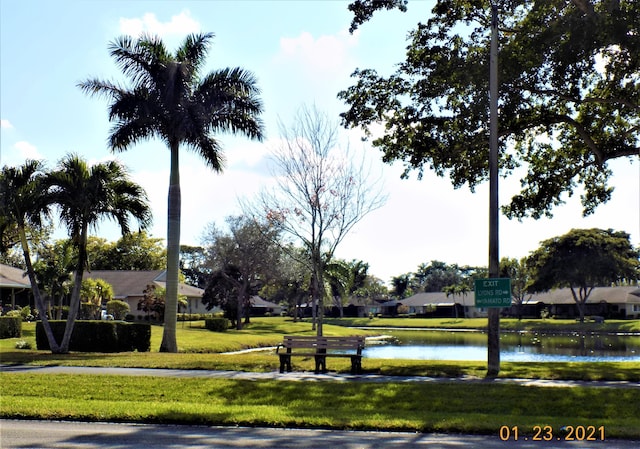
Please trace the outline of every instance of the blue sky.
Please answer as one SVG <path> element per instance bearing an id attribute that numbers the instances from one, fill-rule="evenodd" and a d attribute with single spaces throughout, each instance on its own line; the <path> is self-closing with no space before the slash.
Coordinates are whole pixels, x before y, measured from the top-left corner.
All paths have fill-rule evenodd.
<path id="1" fill-rule="evenodd" d="M 352 84 L 349 76 L 355 68 L 374 68 L 383 74 L 391 73 L 404 56 L 406 34 L 418 21 L 428 19 L 432 1 L 410 1 L 408 13 L 382 11 L 352 36 L 347 32 L 351 18 L 346 1 L 242 1 L 202 0 L 198 1 L 0 0 L 0 71 L 1 165 L 19 165 L 27 158 L 45 159 L 50 167 L 69 152 L 79 153 L 92 163 L 116 157 L 129 168 L 135 180 L 147 190 L 154 212 L 153 236 L 165 238 L 169 153 L 161 141 L 151 141 L 114 156 L 107 150 L 107 100 L 86 97 L 75 85 L 86 78 L 123 80 L 108 53 L 108 44 L 119 35 L 146 32 L 161 35 L 171 50 L 190 32 L 212 32 L 216 35 L 204 70 L 240 66 L 256 74 L 264 99 L 267 140 L 262 144 L 224 135 L 220 137 L 228 164 L 223 174 L 211 173 L 196 156 L 183 150 L 181 162 L 183 205 L 181 242 L 198 245 L 205 226 L 212 221 L 221 224 L 226 216 L 239 213 L 238 198 L 250 199 L 269 181 L 268 150 L 278 139 L 278 120 L 288 123 L 301 104 L 313 104 L 335 117 L 346 108 L 335 95 Z M 425 174 L 424 180 L 399 180 L 402 166 L 381 164 L 379 152 L 360 141 L 357 131 L 343 132 L 343 144 L 349 141 L 352 151 L 363 152 L 371 163 L 373 178 L 382 177 L 388 198 L 386 205 L 364 218 L 337 250 L 338 257 L 361 259 L 370 264 L 370 272 L 385 281 L 396 275 L 414 270 L 420 263 L 435 260 L 464 265 L 488 265 L 488 186 L 480 186 L 474 195 L 465 188 L 454 190 L 448 180 Z M 602 227 L 630 232 L 634 246 L 640 244 L 640 163 L 627 159 L 613 162 L 615 192 L 613 199 L 588 218 L 582 218 L 578 192 L 556 211 L 553 219 L 514 221 L 500 218 L 500 256 L 522 257 L 538 247 L 541 240 L 562 234 L 573 228 Z M 519 188 L 517 176 L 500 183 L 502 204 Z M 94 233 L 110 240 L 119 238 L 114 226 L 106 222 Z"/>

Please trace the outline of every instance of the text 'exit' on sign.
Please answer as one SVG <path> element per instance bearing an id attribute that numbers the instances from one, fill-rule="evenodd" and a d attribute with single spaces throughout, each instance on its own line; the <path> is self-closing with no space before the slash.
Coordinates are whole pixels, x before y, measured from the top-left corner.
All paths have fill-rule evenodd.
<path id="1" fill-rule="evenodd" d="M 511 307 L 511 278 L 486 278 L 484 279 L 475 279 L 475 307 Z"/>

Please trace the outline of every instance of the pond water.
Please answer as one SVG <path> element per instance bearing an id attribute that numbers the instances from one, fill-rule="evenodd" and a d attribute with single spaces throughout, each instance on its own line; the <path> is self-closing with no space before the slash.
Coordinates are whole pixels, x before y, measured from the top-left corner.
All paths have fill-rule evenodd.
<path id="1" fill-rule="evenodd" d="M 528 333 L 501 333 L 501 360 L 519 362 L 561 362 L 574 361 L 591 362 L 640 361 L 640 335 L 609 335 L 585 333 L 557 334 Z M 458 360 L 487 361 L 487 334 L 479 332 L 423 331 L 389 330 L 384 333 L 394 337 L 392 341 L 381 342 L 377 344 L 367 344 L 362 356 L 369 358 L 392 359 L 440 360 Z"/>

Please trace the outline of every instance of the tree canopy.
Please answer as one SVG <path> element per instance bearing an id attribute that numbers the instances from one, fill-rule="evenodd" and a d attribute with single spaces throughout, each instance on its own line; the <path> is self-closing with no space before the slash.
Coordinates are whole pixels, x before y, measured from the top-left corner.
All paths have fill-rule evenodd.
<path id="1" fill-rule="evenodd" d="M 521 179 L 521 190 L 502 211 L 512 218 L 552 216 L 552 210 L 580 187 L 584 215 L 592 213 L 597 205 L 609 200 L 613 190 L 609 183 L 612 174 L 607 161 L 622 157 L 637 158 L 639 153 L 640 121 L 638 115 L 640 107 L 640 2 L 627 0 L 551 0 L 543 2 L 513 0 L 498 2 L 500 42 L 499 65 L 499 165 L 505 177 L 519 166 L 527 172 Z M 409 33 L 406 57 L 393 75 L 380 76 L 374 69 L 358 69 L 352 74 L 357 83 L 337 95 L 350 107 L 341 115 L 343 126 L 350 127 L 362 126 L 369 136 L 373 136 L 373 125 L 384 124 L 384 134 L 374 136 L 373 145 L 383 151 L 384 162 L 404 161 L 404 178 L 415 168 L 420 178 L 426 168 L 441 176 L 449 176 L 455 188 L 466 184 L 472 189 L 488 178 L 489 120 L 489 61 L 491 10 L 489 1 L 438 0 L 430 18 Z M 357 0 L 348 7 L 354 12 L 352 31 L 371 17 L 376 10 L 407 6 L 403 0 Z"/>
<path id="2" fill-rule="evenodd" d="M 631 245 L 629 234 L 622 231 L 595 229 L 574 229 L 561 236 L 543 241 L 539 249 L 533 252 L 527 260 L 532 281 L 528 291 L 545 291 L 554 288 L 569 287 L 578 306 L 582 319 L 584 315 L 584 306 L 593 288 L 599 286 L 608 286 L 616 282 L 637 280 L 640 273 L 640 252 Z"/>

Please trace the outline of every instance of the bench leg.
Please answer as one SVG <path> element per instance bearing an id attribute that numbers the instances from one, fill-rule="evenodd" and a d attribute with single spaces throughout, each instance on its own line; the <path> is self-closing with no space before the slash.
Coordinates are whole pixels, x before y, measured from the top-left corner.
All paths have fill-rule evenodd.
<path id="1" fill-rule="evenodd" d="M 352 356 L 351 359 L 351 374 L 360 374 L 361 372 L 361 356 Z"/>
<path id="2" fill-rule="evenodd" d="M 326 356 L 322 355 L 316 355 L 315 358 L 315 374 L 322 373 L 326 373 Z"/>
<path id="3" fill-rule="evenodd" d="M 280 373 L 284 373 L 286 368 L 287 373 L 292 371 L 291 362 L 291 356 L 289 355 L 284 354 L 280 354 Z"/>

